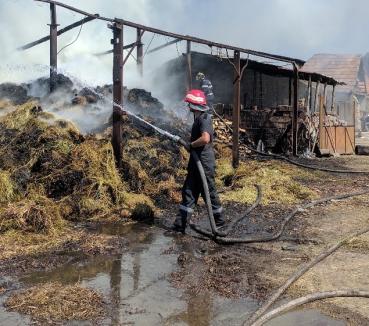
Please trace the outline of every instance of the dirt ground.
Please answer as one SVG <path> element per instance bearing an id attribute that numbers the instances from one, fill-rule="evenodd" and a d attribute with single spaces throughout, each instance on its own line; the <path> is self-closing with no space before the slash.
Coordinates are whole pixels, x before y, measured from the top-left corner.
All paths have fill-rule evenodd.
<path id="1" fill-rule="evenodd" d="M 178 268 L 167 277 L 172 284 L 188 293 L 203 293 L 207 291 L 228 298 L 237 298 L 252 297 L 262 302 L 304 263 L 311 260 L 323 250 L 346 236 L 367 226 L 369 222 L 369 195 L 322 205 L 300 213 L 290 222 L 281 238 L 277 241 L 259 244 L 221 246 L 209 240 L 205 241 L 199 237 L 175 235 L 176 240 L 171 247 L 161 254 L 177 254 Z M 0 276 L 20 276 L 33 271 L 51 269 L 78 260 L 81 256 L 87 259 L 97 254 L 113 255 L 130 245 L 123 236 L 96 233 L 97 226 L 93 224 L 70 225 L 70 227 L 52 238 L 41 235 L 30 235 L 26 237 L 20 233 L 4 234 L 0 236 Z M 318 291 L 355 288 L 369 291 L 367 272 L 369 265 L 369 234 L 357 238 L 341 248 L 331 256 L 316 266 L 291 287 L 281 300 L 291 299 L 310 293 Z M 345 175 L 297 169 L 295 180 L 317 193 L 319 197 L 356 191 L 367 188 L 369 175 Z M 271 233 L 278 229 L 282 217 L 293 208 L 296 204 L 281 204 L 274 201 L 256 208 L 249 217 L 237 227 L 234 234 L 259 233 Z M 335 318 L 347 321 L 348 325 L 369 325 L 369 301 L 365 299 L 350 299 L 346 298 L 323 301 L 311 306 Z M 351 169 L 365 169 L 369 171 L 369 157 L 341 157 L 315 161 L 322 166 Z M 245 204 L 226 202 L 226 218 L 231 219 L 240 214 L 247 208 Z M 163 211 L 163 217 L 173 218 L 173 211 L 177 207 L 170 207 L 167 211 Z M 200 207 L 194 219 L 204 217 L 205 211 Z M 2 292 L 9 292 L 6 283 L 0 285 L 0 297 Z M 282 161 L 275 164 L 285 165 Z"/>
<path id="2" fill-rule="evenodd" d="M 369 225 L 369 196 L 365 195 L 351 199 L 336 201 L 318 206 L 298 214 L 289 224 L 279 241 L 259 244 L 224 246 L 219 246 L 210 241 L 182 239 L 183 246 L 189 246 L 188 241 L 193 242 L 191 246 L 200 246 L 201 250 L 208 253 L 203 258 L 181 257 L 180 270 L 172 274 L 172 280 L 178 287 L 184 287 L 188 290 L 200 292 L 205 290 L 214 291 L 228 297 L 239 297 L 250 295 L 262 301 L 266 299 L 296 271 L 300 265 L 314 258 L 322 251 L 348 235 Z M 282 299 L 294 298 L 318 291 L 345 289 L 354 289 L 369 290 L 369 283 L 367 275 L 369 264 L 369 234 L 365 234 L 345 245 L 325 260 L 314 267 L 293 285 Z M 296 177 L 303 184 L 316 191 L 320 197 L 336 194 L 347 193 L 364 189 L 368 185 L 369 177 L 364 175 L 339 174 L 311 171 Z M 310 305 L 333 317 L 347 321 L 347 325 L 369 325 L 369 301 L 365 299 L 344 299 L 322 300 L 314 305 Z M 275 204 L 257 208 L 248 219 L 238 227 L 237 233 L 272 232 L 278 228 L 281 219 L 291 207 Z M 369 158 L 352 156 L 319 160 L 319 166 L 357 170 L 368 170 Z M 230 204 L 226 212 L 229 219 L 242 213 L 241 207 L 233 208 Z M 179 246 L 178 253 L 182 252 Z"/>

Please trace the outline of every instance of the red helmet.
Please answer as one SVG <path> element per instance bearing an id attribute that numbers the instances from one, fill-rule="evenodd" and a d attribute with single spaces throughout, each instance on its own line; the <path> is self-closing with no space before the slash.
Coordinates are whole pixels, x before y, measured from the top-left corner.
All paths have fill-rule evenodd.
<path id="1" fill-rule="evenodd" d="M 189 103 L 190 110 L 191 109 L 200 111 L 204 111 L 208 110 L 207 104 L 206 97 L 203 91 L 195 89 L 194 89 L 192 90 L 191 90 L 187 93 L 185 98 L 185 102 Z"/>
<path id="2" fill-rule="evenodd" d="M 195 89 L 191 90 L 187 93 L 185 98 L 185 102 L 190 103 L 197 105 L 206 106 L 207 104 L 205 95 L 203 91 Z"/>

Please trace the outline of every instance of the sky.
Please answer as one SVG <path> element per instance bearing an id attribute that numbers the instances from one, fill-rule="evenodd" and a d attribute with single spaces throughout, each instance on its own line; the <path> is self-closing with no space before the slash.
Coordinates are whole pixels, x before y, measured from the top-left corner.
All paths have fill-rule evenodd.
<path id="1" fill-rule="evenodd" d="M 316 53 L 337 53 L 362 54 L 368 52 L 367 32 L 369 28 L 369 1 L 365 0 L 59 0 L 83 10 L 112 18 L 117 17 L 166 30 L 251 49 L 303 59 L 307 59 Z M 49 4 L 28 0 L 0 0 L 0 82 L 10 81 L 21 82 L 47 74 L 49 49 L 47 42 L 21 53 L 15 48 L 49 34 Z M 67 74 L 74 76 L 91 85 L 111 83 L 112 55 L 97 57 L 93 54 L 111 49 L 110 40 L 112 32 L 103 21 L 93 21 L 83 26 L 78 40 L 72 45 L 63 50 L 58 57 L 59 68 Z M 183 52 L 185 44 L 183 42 L 144 58 L 146 74 L 154 73 L 156 67 L 167 60 L 175 58 Z M 134 59 L 130 59 L 125 70 L 125 79 L 130 86 L 138 86 L 146 81 L 137 77 Z M 84 17 L 61 8 L 57 8 L 58 22 L 61 28 Z M 145 45 L 151 44 L 151 48 L 166 43 L 167 38 L 146 33 L 143 40 Z M 59 50 L 76 38 L 79 29 L 77 28 L 58 38 Z M 127 27 L 124 34 L 126 44 L 134 41 L 135 31 Z M 193 48 L 210 54 L 209 48 L 205 46 L 198 46 Z"/>

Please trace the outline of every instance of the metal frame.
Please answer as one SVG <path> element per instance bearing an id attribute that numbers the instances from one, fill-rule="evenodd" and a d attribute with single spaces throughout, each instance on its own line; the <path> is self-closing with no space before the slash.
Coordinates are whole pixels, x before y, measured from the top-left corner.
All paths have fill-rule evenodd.
<path id="1" fill-rule="evenodd" d="M 293 97 L 294 101 L 293 114 L 293 131 L 292 135 L 293 149 L 293 154 L 297 156 L 297 138 L 298 126 L 297 122 L 298 108 L 297 98 L 298 76 L 298 70 L 306 61 L 295 58 L 272 54 L 215 42 L 191 36 L 174 33 L 146 26 L 129 21 L 117 18 L 113 19 L 90 13 L 54 0 L 34 0 L 39 2 L 48 3 L 52 9 L 52 13 L 50 29 L 50 38 L 44 38 L 38 41 L 25 45 L 20 49 L 25 49 L 38 44 L 42 41 L 50 40 L 50 80 L 53 81 L 56 75 L 57 63 L 57 36 L 64 32 L 91 20 L 96 19 L 114 24 L 108 27 L 113 28 L 114 49 L 107 51 L 101 54 L 114 53 L 113 66 L 114 101 L 113 110 L 113 143 L 114 151 L 118 164 L 121 156 L 120 141 L 122 118 L 117 116 L 118 109 L 121 111 L 117 105 L 123 106 L 123 67 L 126 62 L 137 45 L 137 64 L 139 73 L 143 75 L 143 45 L 141 41 L 142 36 L 145 31 L 173 38 L 175 39 L 150 51 L 153 52 L 169 45 L 182 41 L 187 41 L 187 50 L 186 54 L 187 64 L 186 85 L 189 90 L 192 86 L 191 57 L 191 42 L 221 49 L 230 50 L 234 52 L 234 66 L 235 70 L 234 93 L 233 132 L 233 165 L 237 167 L 239 160 L 239 134 L 240 112 L 240 85 L 242 77 L 240 70 L 240 61 L 241 53 L 252 55 L 277 61 L 291 64 L 294 71 L 294 82 Z M 87 16 L 80 21 L 68 26 L 57 32 L 56 15 L 56 6 Z M 126 46 L 123 45 L 123 26 L 137 28 L 137 41 Z M 123 49 L 130 48 L 128 55 L 123 59 Z M 50 87 L 51 91 L 54 87 Z M 115 41 L 119 39 L 118 43 Z"/>

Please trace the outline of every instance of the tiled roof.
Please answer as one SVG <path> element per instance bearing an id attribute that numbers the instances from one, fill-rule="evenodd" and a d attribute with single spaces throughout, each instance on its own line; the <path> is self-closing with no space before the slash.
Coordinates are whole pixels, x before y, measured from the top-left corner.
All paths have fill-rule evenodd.
<path id="1" fill-rule="evenodd" d="M 343 88 L 348 90 L 352 90 L 357 86 L 359 69 L 360 68 L 361 56 L 359 55 L 351 55 L 329 54 L 316 54 L 306 62 L 302 68 L 302 71 L 309 72 L 316 72 L 333 78 L 337 80 L 346 84 Z M 361 87 L 364 85 L 360 85 Z M 365 90 L 365 84 L 364 87 Z"/>

